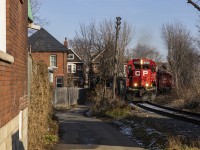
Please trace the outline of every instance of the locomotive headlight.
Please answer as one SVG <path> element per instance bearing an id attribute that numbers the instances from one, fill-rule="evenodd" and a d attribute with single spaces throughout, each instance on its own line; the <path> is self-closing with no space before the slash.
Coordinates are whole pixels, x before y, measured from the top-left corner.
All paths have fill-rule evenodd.
<path id="1" fill-rule="evenodd" d="M 147 82 L 145 86 L 148 87 L 149 85 Z"/>
<path id="2" fill-rule="evenodd" d="M 136 83 L 134 83 L 134 87 L 137 87 L 138 84 Z"/>
<path id="3" fill-rule="evenodd" d="M 143 64 L 143 60 L 141 58 L 140 63 Z"/>

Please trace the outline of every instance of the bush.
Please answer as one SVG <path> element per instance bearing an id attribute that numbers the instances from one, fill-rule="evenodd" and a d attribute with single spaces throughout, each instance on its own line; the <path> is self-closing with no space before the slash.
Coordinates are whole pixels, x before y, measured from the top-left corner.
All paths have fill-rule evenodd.
<path id="1" fill-rule="evenodd" d="M 48 77 L 47 65 L 43 62 L 38 62 L 40 63 L 33 63 L 33 70 L 31 88 L 31 99 L 29 105 L 29 109 L 28 130 L 28 149 L 31 150 L 44 150 L 46 146 L 46 144 L 57 141 L 58 137 L 57 135 L 58 129 L 58 125 L 56 121 L 52 120 L 53 116 L 53 108 L 51 102 L 52 95 L 49 82 Z"/>
<path id="2" fill-rule="evenodd" d="M 113 100 L 112 97 L 112 91 L 108 89 L 106 90 L 105 95 L 104 97 L 101 96 L 101 92 L 99 89 L 95 89 L 97 90 L 89 94 L 89 102 L 90 100 L 92 114 L 99 117 L 106 117 L 115 119 L 122 118 L 129 116 L 131 112 L 131 108 L 128 106 L 124 100 L 121 100 L 118 96 L 117 98 Z"/>

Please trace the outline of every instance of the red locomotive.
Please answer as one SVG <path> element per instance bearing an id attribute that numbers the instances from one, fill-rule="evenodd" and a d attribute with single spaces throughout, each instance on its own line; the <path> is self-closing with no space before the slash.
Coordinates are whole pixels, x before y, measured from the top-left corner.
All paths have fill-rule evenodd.
<path id="1" fill-rule="evenodd" d="M 132 100 L 136 97 L 140 97 L 143 100 L 151 100 L 155 99 L 156 94 L 157 90 L 157 81 L 156 74 L 157 76 L 156 67 L 156 63 L 153 61 L 149 59 L 132 59 L 132 60 L 128 62 L 126 69 L 126 97 L 128 100 Z"/>
<path id="2" fill-rule="evenodd" d="M 169 72 L 168 71 L 159 69 L 157 72 L 157 87 L 158 91 L 162 93 L 165 92 L 171 91 L 172 85 L 172 74 Z"/>

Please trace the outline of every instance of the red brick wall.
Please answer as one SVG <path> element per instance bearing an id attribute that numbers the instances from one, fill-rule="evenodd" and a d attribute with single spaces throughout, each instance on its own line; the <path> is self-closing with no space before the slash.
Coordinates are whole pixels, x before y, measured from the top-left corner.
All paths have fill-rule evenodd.
<path id="1" fill-rule="evenodd" d="M 57 64 L 58 70 L 57 68 L 54 72 L 54 79 L 53 84 L 55 87 L 56 82 L 55 84 L 55 80 L 57 76 L 65 78 L 67 78 L 67 73 L 64 73 L 67 71 L 66 68 L 67 70 L 66 66 L 67 68 L 66 62 L 67 64 L 66 60 L 67 62 L 67 53 L 59 52 L 34 52 L 33 51 L 32 56 L 33 61 L 40 61 L 40 60 L 44 61 L 47 65 L 48 66 L 50 66 L 50 55 L 56 55 L 57 57 Z M 67 83 L 65 81 L 64 85 L 66 86 Z"/>
<path id="2" fill-rule="evenodd" d="M 21 4 L 20 0 L 6 0 L 6 6 L 7 10 L 6 13 L 7 17 L 6 24 L 7 28 L 6 33 L 7 48 L 6 52 L 14 57 L 14 63 L 10 63 L 0 60 L 0 128 L 8 122 L 18 114 L 21 107 L 21 103 L 27 102 L 27 32 L 28 20 L 27 13 L 28 15 L 27 8 L 27 1 Z"/>

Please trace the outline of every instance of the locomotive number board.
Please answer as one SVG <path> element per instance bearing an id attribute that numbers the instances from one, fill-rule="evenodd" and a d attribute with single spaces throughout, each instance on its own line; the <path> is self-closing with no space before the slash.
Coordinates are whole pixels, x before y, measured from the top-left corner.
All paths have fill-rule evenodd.
<path id="1" fill-rule="evenodd" d="M 132 63 L 134 64 L 140 64 L 140 62 L 139 61 L 135 61 L 135 62 Z M 144 62 L 142 63 L 144 64 L 149 64 L 151 63 L 146 61 Z"/>

